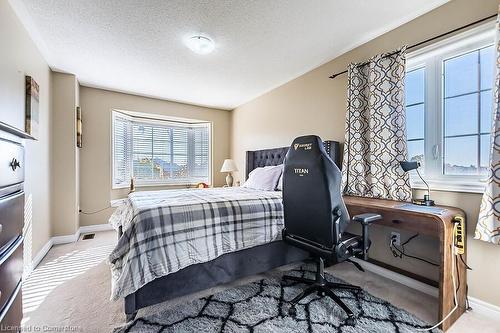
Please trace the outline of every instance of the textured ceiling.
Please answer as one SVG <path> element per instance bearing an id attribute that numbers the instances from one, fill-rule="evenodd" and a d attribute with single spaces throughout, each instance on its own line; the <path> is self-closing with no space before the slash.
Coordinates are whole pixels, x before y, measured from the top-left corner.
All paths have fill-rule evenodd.
<path id="1" fill-rule="evenodd" d="M 445 0 L 262 0 L 147 0 L 10 0 L 12 5 L 53 69 L 76 74 L 82 85 L 91 86 L 201 105 L 231 109 L 260 95 L 332 59 L 337 56 L 448 1 Z M 215 52 L 204 56 L 194 54 L 183 44 L 183 39 L 197 33 L 207 33 L 216 43 Z"/>

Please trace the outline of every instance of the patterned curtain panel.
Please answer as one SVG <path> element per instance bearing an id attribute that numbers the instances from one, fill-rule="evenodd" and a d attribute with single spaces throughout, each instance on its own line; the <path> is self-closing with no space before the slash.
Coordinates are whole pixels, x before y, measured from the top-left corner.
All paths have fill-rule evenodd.
<path id="1" fill-rule="evenodd" d="M 411 191 L 408 174 L 401 169 L 398 162 L 407 159 L 404 85 L 405 79 L 405 56 L 406 46 L 394 53 L 376 56 L 367 63 L 362 65 L 351 64 L 348 69 L 348 105 L 346 121 L 346 132 L 342 172 L 343 176 L 342 183 L 344 194 L 349 195 L 407 201 L 411 200 Z"/>
<path id="2" fill-rule="evenodd" d="M 478 221 L 474 238 L 500 245 L 500 98 L 499 94 L 500 86 L 500 6 L 499 9 L 499 17 L 497 17 L 496 34 L 496 61 L 493 109 L 493 126 L 490 153 L 489 176 L 484 194 L 483 195 Z"/>

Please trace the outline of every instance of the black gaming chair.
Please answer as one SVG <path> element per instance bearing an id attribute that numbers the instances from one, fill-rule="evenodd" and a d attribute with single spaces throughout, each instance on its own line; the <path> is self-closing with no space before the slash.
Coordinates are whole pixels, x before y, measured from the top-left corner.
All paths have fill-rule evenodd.
<path id="1" fill-rule="evenodd" d="M 290 244 L 310 252 L 313 256 L 317 257 L 317 268 L 315 280 L 292 276 L 284 276 L 283 279 L 304 283 L 311 285 L 291 301 L 290 314 L 295 315 L 296 311 L 295 306 L 299 301 L 315 291 L 321 296 L 326 295 L 332 298 L 348 315 L 347 321 L 350 325 L 355 323 L 355 317 L 353 313 L 331 289 L 339 289 L 362 290 L 358 287 L 346 284 L 331 283 L 325 280 L 323 272 L 325 261 L 332 264 L 348 261 L 350 257 L 355 256 L 366 260 L 370 242 L 368 235 L 368 225 L 382 218 L 377 214 L 365 214 L 354 216 L 353 220 L 362 224 L 362 237 L 344 231 L 351 221 L 342 197 L 341 188 L 341 172 L 327 154 L 323 146 L 322 140 L 317 136 L 310 135 L 296 138 L 293 142 L 285 158 L 284 164 L 283 187 L 284 222 L 283 239 Z M 362 269 L 357 263 L 350 261 Z"/>

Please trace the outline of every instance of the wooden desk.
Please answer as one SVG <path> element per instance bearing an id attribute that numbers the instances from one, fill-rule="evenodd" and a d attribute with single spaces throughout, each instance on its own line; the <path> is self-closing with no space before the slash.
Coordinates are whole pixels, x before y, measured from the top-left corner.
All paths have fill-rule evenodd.
<path id="1" fill-rule="evenodd" d="M 382 215 L 383 219 L 374 223 L 373 225 L 382 225 L 415 232 L 440 239 L 440 256 L 441 260 L 439 286 L 439 321 L 453 309 L 454 305 L 454 297 L 452 277 L 452 260 L 456 259 L 452 256 L 453 236 L 453 226 L 452 219 L 457 215 L 465 217 L 465 213 L 460 209 L 454 207 L 440 206 L 434 206 L 445 210 L 442 214 L 406 210 L 401 208 L 402 202 L 387 200 L 345 196 L 344 200 L 351 216 L 368 212 L 377 213 Z M 460 260 L 456 260 L 460 284 L 457 294 L 459 308 L 440 326 L 445 331 L 465 312 L 466 294 L 466 267 Z M 463 256 L 464 260 L 466 259 L 466 251 Z M 458 279 L 456 276 L 456 281 L 458 284 Z"/>

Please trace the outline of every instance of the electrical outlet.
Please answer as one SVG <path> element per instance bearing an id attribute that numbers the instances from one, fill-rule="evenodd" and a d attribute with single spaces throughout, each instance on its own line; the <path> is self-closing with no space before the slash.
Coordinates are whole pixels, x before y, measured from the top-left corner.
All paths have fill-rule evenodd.
<path id="1" fill-rule="evenodd" d="M 396 232 L 391 232 L 391 243 L 397 246 L 400 246 L 401 244 L 401 238 L 400 233 Z"/>

